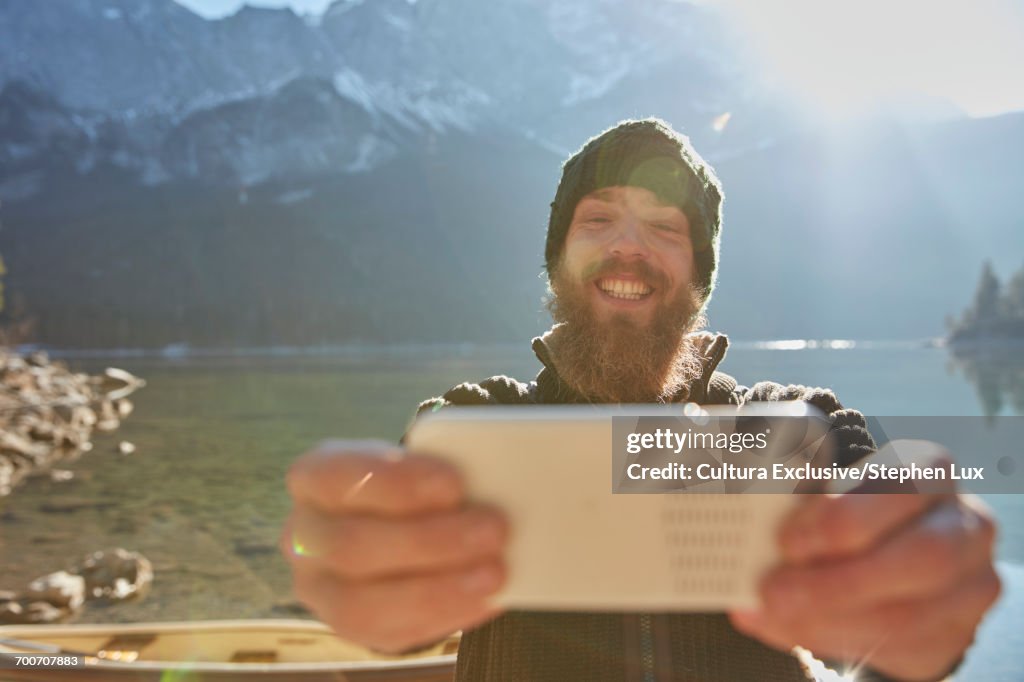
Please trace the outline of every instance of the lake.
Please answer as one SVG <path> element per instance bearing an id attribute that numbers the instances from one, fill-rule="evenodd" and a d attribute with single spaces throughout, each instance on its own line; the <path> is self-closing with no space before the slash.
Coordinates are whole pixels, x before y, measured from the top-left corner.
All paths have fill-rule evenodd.
<path id="1" fill-rule="evenodd" d="M 97 437 L 94 450 L 66 467 L 76 474 L 66 483 L 34 478 L 0 503 L 0 589 L 20 588 L 27 580 L 62 568 L 94 550 L 119 546 L 142 553 L 153 562 L 156 577 L 150 594 L 140 602 L 105 606 L 88 604 L 77 622 L 107 622 L 301 616 L 290 594 L 288 571 L 276 548 L 277 532 L 289 506 L 281 479 L 293 458 L 318 440 L 329 436 L 398 439 L 418 402 L 463 381 L 503 373 L 523 379 L 535 376 L 538 366 L 526 342 L 520 347 L 462 347 L 348 351 L 319 356 L 259 354 L 245 357 L 69 359 L 74 367 L 95 372 L 109 363 L 145 377 L 149 385 L 134 396 L 136 410 L 116 433 Z M 946 350 L 910 343 L 813 344 L 813 342 L 734 343 L 722 368 L 747 385 L 762 379 L 834 388 L 843 403 L 871 415 L 1024 415 L 1024 365 L 1003 363 L 993 368 L 980 361 L 954 361 Z M 969 657 L 961 679 L 1017 679 L 1024 666 L 1024 637 L 1016 626 L 1024 616 L 1024 508 L 1024 496 L 1002 495 L 987 497 L 1002 522 L 998 556 L 1007 587 L 1005 596 L 985 625 L 977 648 Z M 121 439 L 135 443 L 138 451 L 125 457 L 116 450 Z M 43 503 L 60 498 L 57 508 Z"/>

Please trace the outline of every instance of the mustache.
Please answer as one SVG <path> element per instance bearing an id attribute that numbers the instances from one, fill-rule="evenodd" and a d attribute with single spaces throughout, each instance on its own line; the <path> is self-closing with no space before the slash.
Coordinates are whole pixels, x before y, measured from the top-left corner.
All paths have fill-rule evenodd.
<path id="1" fill-rule="evenodd" d="M 616 274 L 630 274 L 638 277 L 656 289 L 662 289 L 667 287 L 667 276 L 661 271 L 656 269 L 645 261 L 627 261 L 617 258 L 611 257 L 588 266 L 582 272 L 583 281 L 588 281 Z"/>

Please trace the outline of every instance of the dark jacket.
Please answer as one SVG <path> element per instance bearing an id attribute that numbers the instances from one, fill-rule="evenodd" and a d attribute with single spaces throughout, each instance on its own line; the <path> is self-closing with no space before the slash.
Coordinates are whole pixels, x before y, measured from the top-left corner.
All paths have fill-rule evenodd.
<path id="1" fill-rule="evenodd" d="M 724 614 L 557 613 L 512 611 L 462 636 L 458 659 L 456 680 L 493 682 L 502 680 L 535 682 L 649 680 L 667 680 L 711 682 L 755 680 L 761 682 L 805 680 L 810 678 L 793 655 L 775 650 L 735 631 Z M 844 409 L 830 390 L 765 382 L 746 388 L 715 369 L 724 357 L 728 342 L 726 336 L 703 333 L 694 337 L 704 356 L 704 374 L 672 402 L 683 400 L 704 404 L 733 404 L 738 406 L 757 401 L 806 400 L 830 417 L 840 463 L 852 463 L 876 448 L 861 413 Z M 526 404 L 574 404 L 591 402 L 564 383 L 556 372 L 548 349 L 542 337 L 533 341 L 533 348 L 543 367 L 535 380 L 527 384 L 499 375 L 476 384 L 464 383 L 420 405 L 419 414 L 449 405 Z"/>

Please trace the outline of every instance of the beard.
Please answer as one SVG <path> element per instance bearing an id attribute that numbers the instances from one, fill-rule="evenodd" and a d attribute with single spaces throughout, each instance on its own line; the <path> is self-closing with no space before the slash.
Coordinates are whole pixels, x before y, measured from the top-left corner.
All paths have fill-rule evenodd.
<path id="1" fill-rule="evenodd" d="M 630 272 L 639 276 L 659 290 L 668 285 L 665 276 L 644 262 L 624 263 L 611 258 L 587 269 L 578 282 L 565 273 L 565 267 L 559 267 L 550 279 L 551 295 L 546 305 L 558 325 L 552 334 L 550 345 L 560 378 L 593 402 L 622 403 L 666 402 L 687 388 L 703 371 L 700 352 L 686 335 L 704 325 L 705 319 L 700 313 L 701 296 L 693 286 L 683 287 L 675 297 L 659 306 L 646 326 L 640 325 L 629 315 L 617 312 L 605 320 L 598 319 L 586 287 L 605 274 Z"/>

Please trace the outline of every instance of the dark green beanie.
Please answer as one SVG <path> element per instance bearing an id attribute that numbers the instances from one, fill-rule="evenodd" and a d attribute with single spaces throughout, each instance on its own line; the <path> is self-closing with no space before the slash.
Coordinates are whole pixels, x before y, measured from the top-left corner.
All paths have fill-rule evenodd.
<path id="1" fill-rule="evenodd" d="M 545 251 L 545 264 L 549 275 L 558 267 L 567 234 L 577 203 L 586 195 L 596 190 L 613 186 L 635 186 L 650 190 L 664 203 L 678 206 L 689 219 L 695 259 L 695 283 L 703 292 L 702 301 L 705 305 L 715 285 L 721 223 L 722 190 L 713 169 L 694 150 L 687 137 L 676 132 L 664 120 L 649 119 L 624 121 L 592 138 L 563 164 L 562 175 L 551 209 Z"/>

